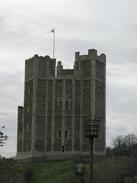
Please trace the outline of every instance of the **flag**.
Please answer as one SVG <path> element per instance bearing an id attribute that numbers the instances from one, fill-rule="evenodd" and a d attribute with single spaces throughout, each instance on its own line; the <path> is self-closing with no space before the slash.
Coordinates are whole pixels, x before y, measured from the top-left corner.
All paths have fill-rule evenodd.
<path id="1" fill-rule="evenodd" d="M 54 33 L 55 33 L 55 29 L 52 29 L 51 32 Z"/>

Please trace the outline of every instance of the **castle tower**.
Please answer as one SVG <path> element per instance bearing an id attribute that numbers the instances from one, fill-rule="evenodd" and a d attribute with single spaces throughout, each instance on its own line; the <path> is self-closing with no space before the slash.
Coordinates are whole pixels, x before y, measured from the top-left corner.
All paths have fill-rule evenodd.
<path id="1" fill-rule="evenodd" d="M 76 52 L 75 57 L 74 69 L 63 69 L 63 64 L 59 61 L 57 65 L 57 76 L 55 76 L 55 69 L 56 61 L 47 56 L 45 57 L 40 57 L 36 55 L 32 58 L 26 61 L 25 66 L 25 84 L 24 107 L 18 107 L 18 138 L 17 159 L 33 158 L 38 157 L 43 157 L 47 159 L 75 159 L 81 157 L 85 157 L 89 155 L 89 145 L 88 140 L 85 136 L 85 130 L 84 132 L 85 122 L 89 119 L 100 118 L 100 126 L 99 137 L 95 143 L 95 154 L 105 154 L 105 118 L 106 114 L 105 107 L 105 100 L 106 64 L 106 58 L 104 54 L 98 56 L 96 50 L 92 49 L 88 51 L 88 55 L 82 55 L 78 52 Z"/>

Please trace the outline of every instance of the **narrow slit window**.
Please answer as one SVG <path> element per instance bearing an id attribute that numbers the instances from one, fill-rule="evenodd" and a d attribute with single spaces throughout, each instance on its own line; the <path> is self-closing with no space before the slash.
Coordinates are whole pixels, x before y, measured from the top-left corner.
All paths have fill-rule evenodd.
<path id="1" fill-rule="evenodd" d="M 59 108 L 62 109 L 62 101 L 60 101 L 59 104 Z"/>
<path id="2" fill-rule="evenodd" d="M 63 144 L 62 148 L 62 152 L 64 152 L 65 151 L 64 146 Z"/>
<path id="3" fill-rule="evenodd" d="M 78 132 L 76 135 L 78 138 L 80 136 Z"/>
<path id="4" fill-rule="evenodd" d="M 65 135 L 66 139 L 68 136 L 68 132 L 69 131 L 65 130 Z"/>
<path id="5" fill-rule="evenodd" d="M 58 133 L 58 138 L 61 138 L 62 134 L 61 130 L 59 130 Z"/>
<path id="6" fill-rule="evenodd" d="M 69 101 L 67 99 L 66 104 L 66 109 L 69 109 Z"/>

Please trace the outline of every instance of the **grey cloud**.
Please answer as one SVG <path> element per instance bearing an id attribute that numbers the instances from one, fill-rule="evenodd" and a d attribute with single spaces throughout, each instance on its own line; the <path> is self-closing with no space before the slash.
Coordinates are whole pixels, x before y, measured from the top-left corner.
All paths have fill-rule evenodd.
<path id="1" fill-rule="evenodd" d="M 83 54 L 87 54 L 87 50 L 90 48 L 96 48 L 100 55 L 103 51 L 107 56 L 107 144 L 110 144 L 113 138 L 117 135 L 125 134 L 137 131 L 136 125 L 137 103 L 136 97 L 137 85 L 137 74 L 136 69 L 137 71 L 137 45 L 136 41 L 137 31 L 137 13 L 136 9 L 137 5 L 137 1 L 123 0 L 104 0 L 102 1 L 98 0 L 90 1 L 78 0 L 74 1 L 70 0 L 59 0 L 57 1 L 53 0 L 48 1 L 40 0 L 25 0 L 21 1 L 15 0 L 6 0 L 1 2 L 0 13 L 0 64 L 0 86 L 1 84 L 0 99 L 1 104 L 0 111 L 0 125 L 4 123 L 6 126 L 6 130 L 10 138 L 7 144 L 3 150 L 3 154 L 7 153 L 8 156 L 15 155 L 16 149 L 17 108 L 17 106 L 23 104 L 24 64 L 24 60 L 31 57 L 35 54 L 44 55 L 52 55 L 52 35 L 50 31 L 55 25 L 56 31 L 56 56 L 57 60 L 62 60 L 65 67 L 73 68 L 74 56 L 74 52 L 79 51 Z"/>

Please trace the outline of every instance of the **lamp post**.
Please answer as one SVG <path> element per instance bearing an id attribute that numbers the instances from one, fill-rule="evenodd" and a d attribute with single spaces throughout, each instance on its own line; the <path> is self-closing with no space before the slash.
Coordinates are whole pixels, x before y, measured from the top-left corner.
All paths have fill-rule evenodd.
<path id="1" fill-rule="evenodd" d="M 89 139 L 90 147 L 90 183 L 93 183 L 93 150 L 94 142 L 94 138 L 97 138 L 99 133 L 99 120 L 95 119 L 93 120 L 88 120 L 90 121 L 86 122 L 85 127 L 85 136 Z"/>

